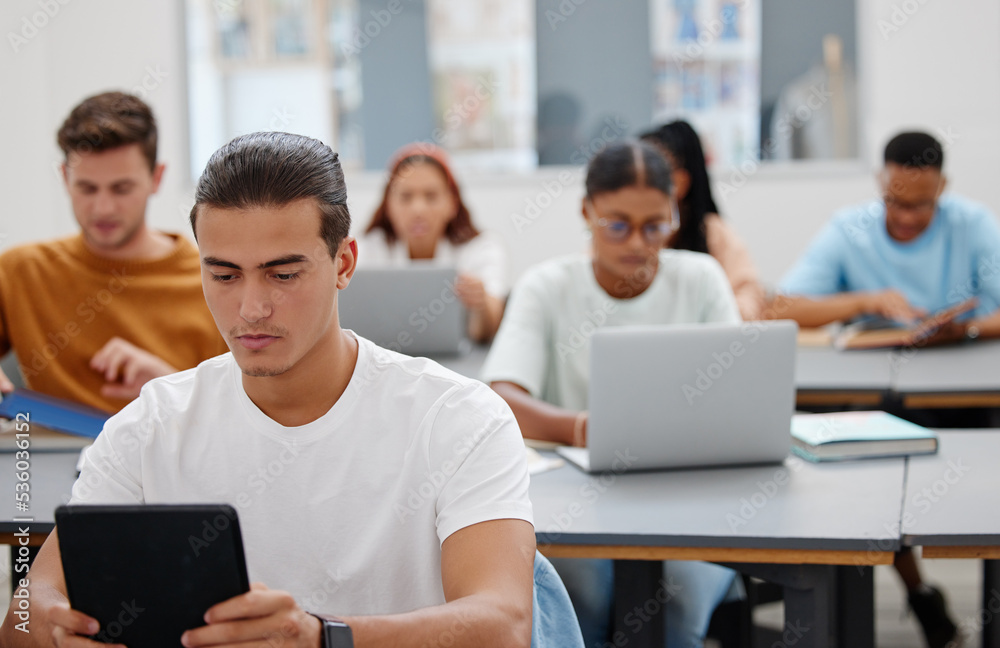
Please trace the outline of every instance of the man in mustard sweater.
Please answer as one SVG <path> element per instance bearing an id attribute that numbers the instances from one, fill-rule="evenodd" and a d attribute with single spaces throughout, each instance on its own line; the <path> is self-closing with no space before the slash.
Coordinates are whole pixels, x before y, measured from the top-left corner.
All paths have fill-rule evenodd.
<path id="1" fill-rule="evenodd" d="M 146 226 L 145 215 L 148 198 L 157 192 L 165 165 L 156 161 L 157 129 L 150 107 L 134 96 L 110 91 L 87 99 L 73 109 L 58 132 L 57 141 L 65 156 L 61 171 L 81 233 L 67 238 L 16 247 L 0 255 L 0 357 L 13 348 L 28 387 L 115 413 L 137 396 L 142 385 L 150 379 L 190 367 L 227 350 L 206 305 L 201 287 L 199 255 L 195 246 L 182 236 L 154 231 Z M 0 370 L 0 392 L 10 392 L 14 385 Z"/>

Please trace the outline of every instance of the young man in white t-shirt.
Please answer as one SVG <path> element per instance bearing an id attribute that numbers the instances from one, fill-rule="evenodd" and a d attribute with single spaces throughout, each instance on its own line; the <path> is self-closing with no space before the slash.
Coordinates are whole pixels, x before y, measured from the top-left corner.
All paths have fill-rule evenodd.
<path id="1" fill-rule="evenodd" d="M 86 458 L 72 503 L 227 502 L 237 507 L 253 590 L 206 610 L 205 624 L 177 638 L 187 648 L 247 643 L 310 647 L 427 646 L 446 639 L 453 646 L 527 646 L 530 642 L 534 545 L 526 465 L 520 433 L 508 406 L 484 385 L 456 375 L 427 360 L 402 356 L 380 348 L 338 326 L 337 294 L 350 283 L 357 259 L 357 244 L 351 237 L 343 176 L 336 154 L 315 139 L 281 133 L 257 133 L 235 139 L 212 156 L 198 186 L 191 219 L 201 252 L 203 285 L 208 305 L 231 351 L 193 369 L 149 382 L 137 399 L 109 422 Z M 51 534 L 29 573 L 33 633 L 16 632 L 10 615 L 0 637 L 4 646 L 100 646 L 85 637 L 97 631 L 97 621 L 68 607 L 55 531 Z"/>

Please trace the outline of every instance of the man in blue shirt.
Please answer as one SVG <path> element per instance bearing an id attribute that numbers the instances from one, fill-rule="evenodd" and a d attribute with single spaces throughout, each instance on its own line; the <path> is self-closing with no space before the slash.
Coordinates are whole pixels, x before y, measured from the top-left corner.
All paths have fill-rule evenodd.
<path id="1" fill-rule="evenodd" d="M 785 295 L 779 316 L 797 320 L 803 326 L 818 326 L 868 315 L 907 322 L 976 297 L 977 305 L 974 312 L 944 326 L 925 342 L 931 344 L 983 337 L 1000 337 L 1000 228 L 994 215 L 985 207 L 955 195 L 942 195 L 948 180 L 942 173 L 943 151 L 939 141 L 924 132 L 904 132 L 891 139 L 884 150 L 884 167 L 878 177 L 884 199 L 840 211 L 817 236 L 779 286 Z M 942 592 L 923 583 L 913 551 L 908 548 L 896 553 L 895 566 L 908 591 L 908 599 L 919 620 L 930 648 L 958 645 L 962 638 L 948 614 Z"/>
<path id="2" fill-rule="evenodd" d="M 976 309 L 968 316 L 941 329 L 930 342 L 956 341 L 963 338 L 1000 337 L 1000 228 L 995 217 L 986 207 L 952 194 L 941 195 L 948 181 L 942 172 L 943 152 L 940 143 L 927 133 L 909 132 L 897 135 L 885 146 L 884 167 L 878 176 L 884 199 L 839 212 L 824 228 L 779 285 L 782 292 L 790 296 L 782 316 L 794 319 L 804 326 L 817 326 L 867 315 L 906 321 L 953 306 L 973 296 L 979 300 Z"/>

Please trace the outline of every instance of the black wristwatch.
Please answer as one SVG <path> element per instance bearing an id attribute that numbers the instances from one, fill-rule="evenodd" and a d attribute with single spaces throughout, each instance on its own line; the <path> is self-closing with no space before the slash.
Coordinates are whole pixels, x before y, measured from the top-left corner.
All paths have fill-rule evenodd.
<path id="1" fill-rule="evenodd" d="M 322 625 L 321 642 L 321 648 L 353 648 L 353 636 L 350 627 L 342 621 L 335 619 L 325 617 L 317 614 L 312 614 L 320 620 Z"/>

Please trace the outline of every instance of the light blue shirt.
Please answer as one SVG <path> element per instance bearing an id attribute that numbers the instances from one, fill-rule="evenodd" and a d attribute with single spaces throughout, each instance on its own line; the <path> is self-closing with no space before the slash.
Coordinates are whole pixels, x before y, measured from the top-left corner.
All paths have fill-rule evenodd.
<path id="1" fill-rule="evenodd" d="M 884 202 L 877 201 L 839 211 L 817 236 L 779 285 L 782 293 L 817 297 L 846 292 L 898 289 L 913 306 L 932 312 L 952 306 L 970 297 L 978 297 L 979 303 L 972 317 L 982 317 L 1000 308 L 1000 228 L 994 215 L 984 206 L 952 194 L 945 194 L 938 202 L 934 218 L 926 230 L 915 240 L 903 244 L 891 238 L 886 230 Z"/>

